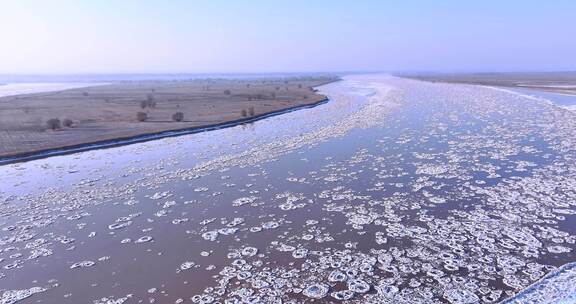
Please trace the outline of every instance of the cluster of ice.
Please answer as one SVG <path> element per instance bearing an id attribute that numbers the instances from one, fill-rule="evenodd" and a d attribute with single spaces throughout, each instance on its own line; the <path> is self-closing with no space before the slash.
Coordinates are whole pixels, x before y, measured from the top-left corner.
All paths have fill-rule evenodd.
<path id="1" fill-rule="evenodd" d="M 41 287 L 31 287 L 33 288 L 18 290 L 8 290 L 3 292 L 0 298 L 0 304 L 13 304 L 30 297 L 34 295 L 35 294 L 40 293 L 46 291 L 46 289 Z"/>

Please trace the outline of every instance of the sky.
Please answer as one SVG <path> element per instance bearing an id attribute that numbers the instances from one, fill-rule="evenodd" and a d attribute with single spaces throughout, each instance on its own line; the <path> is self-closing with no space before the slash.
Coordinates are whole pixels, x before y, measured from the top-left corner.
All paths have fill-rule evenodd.
<path id="1" fill-rule="evenodd" d="M 131 73 L 252 73 L 277 72 L 396 71 L 483 72 L 498 71 L 541 71 L 576 70 L 576 0 L 498 0 L 420 0 L 357 0 L 353 1 L 325 0 L 86 0 L 0 0 L 0 74 Z"/>

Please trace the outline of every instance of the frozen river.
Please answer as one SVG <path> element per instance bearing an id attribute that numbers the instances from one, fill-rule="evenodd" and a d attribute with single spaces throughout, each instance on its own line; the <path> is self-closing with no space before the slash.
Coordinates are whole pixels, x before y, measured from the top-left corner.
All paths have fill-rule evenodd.
<path id="1" fill-rule="evenodd" d="M 543 100 L 478 86 L 429 83 L 377 75 L 355 76 L 319 88 L 332 99 L 329 103 L 241 126 L 120 147 L 49 158 L 0 167 L 0 303 L 341 303 L 496 303 L 512 297 L 546 276 L 576 259 L 576 114 Z M 535 299 L 547 301 L 571 295 L 540 287 Z M 573 266 L 555 277 L 568 286 L 576 286 Z"/>

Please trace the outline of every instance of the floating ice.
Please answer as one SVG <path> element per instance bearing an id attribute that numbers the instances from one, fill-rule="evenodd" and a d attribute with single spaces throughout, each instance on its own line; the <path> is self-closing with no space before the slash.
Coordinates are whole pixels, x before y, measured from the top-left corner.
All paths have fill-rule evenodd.
<path id="1" fill-rule="evenodd" d="M 144 243 L 149 242 L 153 240 L 153 237 L 149 236 L 143 236 L 139 238 L 134 242 L 137 243 Z"/>
<path id="2" fill-rule="evenodd" d="M 279 227 L 279 223 L 275 221 L 271 221 L 263 223 L 262 224 L 262 228 L 265 229 L 274 229 Z"/>
<path id="3" fill-rule="evenodd" d="M 479 298 L 472 292 L 466 289 L 460 288 L 456 289 L 446 290 L 443 297 L 451 303 L 456 304 L 468 304 L 479 303 Z"/>
<path id="4" fill-rule="evenodd" d="M 110 229 L 113 230 L 124 228 L 132 224 L 132 221 L 126 221 L 124 222 L 119 222 L 111 224 L 107 227 Z"/>
<path id="5" fill-rule="evenodd" d="M 354 292 L 350 290 L 342 290 L 344 291 L 340 291 L 334 292 L 330 294 L 333 298 L 337 300 L 344 301 L 352 299 L 354 296 Z"/>
<path id="6" fill-rule="evenodd" d="M 70 269 L 79 268 L 90 267 L 96 264 L 95 263 L 95 262 L 87 260 L 85 261 L 74 263 L 74 264 L 70 266 Z"/>
<path id="7" fill-rule="evenodd" d="M 183 270 L 187 270 L 195 266 L 196 264 L 193 262 L 188 261 L 186 262 L 185 262 L 180 265 L 180 269 Z"/>
<path id="8" fill-rule="evenodd" d="M 329 286 L 325 284 L 319 283 L 315 283 L 304 289 L 303 294 L 308 297 L 318 299 L 323 298 L 328 294 L 329 290 Z"/>
<path id="9" fill-rule="evenodd" d="M 129 300 L 128 299 L 132 297 L 132 295 L 127 295 L 127 296 L 115 299 L 111 298 L 102 298 L 92 302 L 95 304 L 122 304 Z"/>
<path id="10" fill-rule="evenodd" d="M 0 298 L 0 304 L 13 304 L 24 299 L 31 297 L 32 295 L 46 291 L 47 289 L 40 287 L 31 287 L 33 288 L 18 290 L 10 290 L 4 291 L 1 297 Z"/>
<path id="11" fill-rule="evenodd" d="M 258 253 L 258 249 L 254 247 L 245 247 L 244 249 L 243 247 L 241 254 L 245 256 L 249 256 L 250 257 L 256 255 Z"/>
<path id="12" fill-rule="evenodd" d="M 239 198 L 233 201 L 232 204 L 234 207 L 238 207 L 244 205 L 253 203 L 253 202 L 258 198 L 253 196 L 251 197 L 245 197 Z"/>
<path id="13" fill-rule="evenodd" d="M 368 283 L 363 280 L 359 279 L 351 279 L 347 281 L 348 289 L 356 293 L 365 293 L 369 291 L 371 287 Z"/>
<path id="14" fill-rule="evenodd" d="M 338 270 L 334 270 L 329 274 L 328 279 L 331 282 L 342 282 L 346 281 L 347 277 L 344 273 Z"/>
<path id="15" fill-rule="evenodd" d="M 165 192 L 157 192 L 150 196 L 150 199 L 156 200 L 169 197 L 173 195 L 168 191 L 163 191 Z"/>
<path id="16" fill-rule="evenodd" d="M 202 234 L 202 238 L 209 241 L 215 241 L 217 239 L 218 235 L 218 231 L 209 231 Z"/>
<path id="17" fill-rule="evenodd" d="M 292 252 L 292 256 L 297 259 L 301 259 L 306 257 L 308 254 L 308 250 L 303 248 L 298 248 L 300 249 L 296 249 Z"/>

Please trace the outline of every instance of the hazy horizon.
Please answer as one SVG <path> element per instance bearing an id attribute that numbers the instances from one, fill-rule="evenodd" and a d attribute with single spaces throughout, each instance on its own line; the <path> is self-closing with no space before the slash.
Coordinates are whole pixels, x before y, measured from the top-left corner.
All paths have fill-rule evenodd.
<path id="1" fill-rule="evenodd" d="M 3 40 L 0 59 L 0 74 L 23 75 L 64 74 L 226 74 L 313 72 L 386 72 L 393 71 L 466 72 L 574 71 L 576 67 L 573 56 L 576 51 L 576 41 L 572 40 L 576 27 L 573 13 L 576 9 L 576 3 L 569 1 L 553 1 L 545 5 L 538 1 L 477 2 L 445 1 L 441 3 L 426 1 L 409 1 L 402 3 L 367 1 L 355 4 L 345 1 L 273 1 L 252 1 L 248 2 L 216 1 L 103 1 L 94 2 L 58 0 L 53 1 L 25 0 L 5 0 L 0 5 L 0 36 Z"/>

